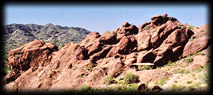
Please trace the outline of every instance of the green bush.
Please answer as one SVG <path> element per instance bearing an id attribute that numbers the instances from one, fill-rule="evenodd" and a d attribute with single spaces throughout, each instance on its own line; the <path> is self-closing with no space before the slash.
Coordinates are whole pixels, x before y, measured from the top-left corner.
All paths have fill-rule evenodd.
<path id="1" fill-rule="evenodd" d="M 188 63 L 188 64 L 194 61 L 193 60 L 193 59 L 189 54 L 185 59 L 184 61 Z"/>
<path id="2" fill-rule="evenodd" d="M 149 26 L 145 26 L 144 29 L 144 30 L 148 30 L 150 27 Z"/>
<path id="3" fill-rule="evenodd" d="M 158 29 L 158 27 L 156 27 L 155 26 L 154 31 L 157 31 Z"/>
<path id="4" fill-rule="evenodd" d="M 146 70 L 150 68 L 151 67 L 146 65 L 138 68 L 139 71 Z"/>
<path id="5" fill-rule="evenodd" d="M 127 90 L 130 91 L 137 91 L 138 87 L 138 84 L 134 83 L 132 84 L 128 84 L 127 86 Z"/>
<path id="6" fill-rule="evenodd" d="M 86 70 L 91 70 L 93 68 L 93 64 L 89 64 L 88 66 L 87 64 Z"/>
<path id="7" fill-rule="evenodd" d="M 11 70 L 9 67 L 5 67 L 4 70 L 4 71 L 7 75 Z"/>
<path id="8" fill-rule="evenodd" d="M 109 85 L 115 83 L 115 81 L 111 76 L 107 76 L 106 80 L 106 84 Z"/>
<path id="9" fill-rule="evenodd" d="M 131 73 L 127 73 L 124 78 L 124 83 L 127 84 L 136 83 L 138 81 L 139 77 L 139 76 Z"/>
<path id="10" fill-rule="evenodd" d="M 196 53 L 194 54 L 196 55 L 203 55 L 205 54 L 201 51 Z"/>
<path id="11" fill-rule="evenodd" d="M 83 85 L 80 87 L 80 91 L 84 91 L 83 92 L 91 90 L 91 88 L 87 85 Z"/>

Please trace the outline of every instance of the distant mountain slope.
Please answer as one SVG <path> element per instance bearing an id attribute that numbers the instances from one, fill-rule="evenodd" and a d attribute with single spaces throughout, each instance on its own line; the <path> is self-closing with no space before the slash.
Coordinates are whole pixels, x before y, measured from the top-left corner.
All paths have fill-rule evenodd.
<path id="1" fill-rule="evenodd" d="M 67 43 L 72 41 L 76 43 L 77 43 L 84 39 L 83 38 L 87 37 L 85 36 L 91 32 L 87 30 L 82 28 L 76 27 L 71 27 L 55 25 L 54 25 L 50 23 L 45 25 L 29 24 L 10 24 L 5 26 L 5 48 L 7 52 L 11 49 L 14 49 L 19 47 L 26 43 L 27 43 L 36 39 L 45 41 L 46 42 L 54 43 L 55 44 L 59 46 L 62 46 Z"/>
<path id="2" fill-rule="evenodd" d="M 17 48 L 29 42 L 36 40 L 42 40 L 45 42 L 49 42 L 61 47 L 66 44 L 72 41 L 73 42 L 77 43 L 84 39 L 84 38 L 91 32 L 87 30 L 82 28 L 76 27 L 71 27 L 55 25 L 54 25 L 50 23 L 45 25 L 29 24 L 13 24 L 5 25 L 4 36 L 4 54 L 5 52 L 4 58 L 4 62 L 8 63 L 7 62 L 8 54 L 10 50 Z"/>

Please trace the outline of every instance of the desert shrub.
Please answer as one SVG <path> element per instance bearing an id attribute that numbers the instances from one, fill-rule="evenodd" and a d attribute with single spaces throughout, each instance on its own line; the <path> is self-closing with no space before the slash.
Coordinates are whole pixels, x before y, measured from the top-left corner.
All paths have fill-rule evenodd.
<path id="1" fill-rule="evenodd" d="M 174 64 L 177 62 L 173 62 L 169 60 L 167 64 L 165 65 L 168 66 L 174 66 L 178 64 Z"/>
<path id="2" fill-rule="evenodd" d="M 115 81 L 111 76 L 107 76 L 106 80 L 106 84 L 109 85 L 115 83 Z"/>
<path id="3" fill-rule="evenodd" d="M 150 68 L 151 67 L 146 65 L 138 68 L 139 71 L 146 70 Z"/>
<path id="4" fill-rule="evenodd" d="M 119 86 L 114 88 L 115 91 L 125 91 L 126 89 L 125 85 L 119 85 Z"/>
<path id="5" fill-rule="evenodd" d="M 186 25 L 189 30 L 191 30 L 195 27 L 193 26 L 186 24 L 188 25 Z"/>
<path id="6" fill-rule="evenodd" d="M 138 81 L 139 77 L 139 76 L 131 73 L 127 73 L 124 78 L 124 83 L 127 84 L 136 83 Z"/>
<path id="7" fill-rule="evenodd" d="M 84 91 L 83 92 L 91 90 L 90 86 L 86 85 L 83 85 L 80 87 L 80 91 Z"/>
<path id="8" fill-rule="evenodd" d="M 182 29 L 184 29 L 187 28 L 183 25 L 182 24 L 180 28 Z"/>
<path id="9" fill-rule="evenodd" d="M 173 72 L 174 73 L 176 74 L 181 73 L 183 74 L 190 73 L 188 70 L 184 69 L 176 68 L 178 69 L 174 69 Z"/>
<path id="10" fill-rule="evenodd" d="M 157 84 L 161 86 L 162 86 L 167 82 L 168 78 L 166 75 L 165 77 L 163 77 L 159 80 Z"/>
<path id="11" fill-rule="evenodd" d="M 184 61 L 188 63 L 188 64 L 194 61 L 193 60 L 193 59 L 189 54 L 185 59 Z"/>
<path id="12" fill-rule="evenodd" d="M 128 84 L 127 86 L 127 90 L 130 91 L 137 91 L 138 87 L 138 84 L 134 83 L 132 84 Z"/>
<path id="13" fill-rule="evenodd" d="M 5 65 L 4 70 L 4 71 L 7 75 L 11 70 L 8 65 Z"/>
<path id="14" fill-rule="evenodd" d="M 190 73 L 189 71 L 185 69 L 182 69 L 178 72 L 183 74 Z"/>
<path id="15" fill-rule="evenodd" d="M 115 80 L 117 84 L 125 85 L 124 84 L 124 78 L 120 78 L 117 80 Z"/>
<path id="16" fill-rule="evenodd" d="M 172 61 L 169 60 L 167 64 L 169 65 L 172 64 Z"/>
<path id="17" fill-rule="evenodd" d="M 58 49 L 60 49 L 65 45 L 60 45 L 59 44 Z"/>
<path id="18" fill-rule="evenodd" d="M 93 68 L 93 64 L 90 64 L 86 66 L 86 70 L 91 70 Z"/>
<path id="19" fill-rule="evenodd" d="M 148 30 L 150 27 L 149 26 L 145 26 L 144 29 L 144 30 Z"/>
<path id="20" fill-rule="evenodd" d="M 205 54 L 201 51 L 196 53 L 194 54 L 196 55 L 203 55 Z"/>
<path id="21" fill-rule="evenodd" d="M 100 68 L 101 67 L 97 66 L 92 69 L 95 70 L 96 70 Z"/>
<path id="22" fill-rule="evenodd" d="M 157 31 L 158 27 L 156 27 L 155 26 L 154 31 Z"/>

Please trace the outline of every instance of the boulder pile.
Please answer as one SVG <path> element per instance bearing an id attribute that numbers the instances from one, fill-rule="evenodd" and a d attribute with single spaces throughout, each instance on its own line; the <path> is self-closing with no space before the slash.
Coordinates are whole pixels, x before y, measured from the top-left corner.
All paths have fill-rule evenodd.
<path id="1" fill-rule="evenodd" d="M 83 85 L 87 85 L 91 87 L 98 88 L 104 85 L 106 85 L 105 81 L 107 76 L 118 77 L 127 71 L 132 69 L 131 64 L 136 63 L 152 63 L 156 66 L 161 66 L 165 65 L 169 61 L 175 61 L 188 55 L 207 49 L 210 44 L 210 38 L 208 38 L 208 33 L 203 28 L 194 27 L 180 23 L 177 19 L 172 17 L 168 17 L 166 13 L 162 15 L 158 15 L 151 17 L 151 22 L 147 22 L 138 27 L 134 25 L 127 22 L 124 22 L 120 28 L 118 28 L 111 32 L 107 31 L 101 35 L 97 32 L 92 32 L 80 43 L 75 43 L 71 42 L 67 44 L 63 47 L 59 49 L 55 45 L 50 43 L 46 43 L 40 40 L 36 40 L 26 44 L 19 48 L 14 50 L 10 51 L 8 60 L 9 60 L 8 66 L 12 69 L 5 78 L 5 89 L 27 90 L 25 89 L 33 90 L 31 89 L 54 90 L 76 88 L 78 88 Z M 172 74 L 164 72 L 163 76 L 154 75 L 158 77 L 170 76 Z M 139 73 L 137 73 L 142 81 L 146 81 Z M 152 69 L 150 72 L 154 72 Z M 144 75 L 142 71 L 141 75 Z"/>

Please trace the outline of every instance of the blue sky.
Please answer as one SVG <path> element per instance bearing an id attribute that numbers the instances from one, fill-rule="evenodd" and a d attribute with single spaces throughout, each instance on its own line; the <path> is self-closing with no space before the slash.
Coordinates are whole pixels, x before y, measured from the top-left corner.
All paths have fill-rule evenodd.
<path id="1" fill-rule="evenodd" d="M 200 26 L 204 24 L 208 24 L 208 6 L 205 4 L 178 5 L 178 4 L 174 5 L 148 4 L 150 5 L 145 4 L 121 5 L 123 4 L 115 5 L 60 5 L 24 5 L 7 4 L 5 7 L 5 24 L 10 24 L 14 23 L 21 24 L 37 24 L 44 25 L 50 23 L 56 24 L 57 25 L 66 26 L 81 27 L 91 31 L 95 31 L 101 33 L 105 31 L 111 31 L 119 27 L 121 27 L 122 23 L 126 21 L 139 27 L 142 23 L 149 22 L 151 17 L 155 15 L 167 13 L 169 17 L 171 16 L 177 18 L 180 22 L 185 23 L 196 26 Z"/>

